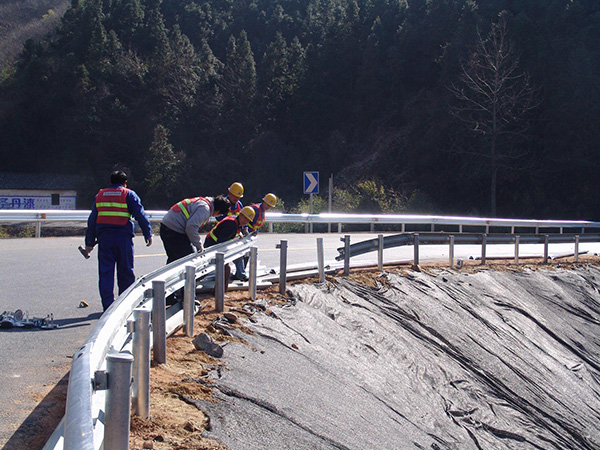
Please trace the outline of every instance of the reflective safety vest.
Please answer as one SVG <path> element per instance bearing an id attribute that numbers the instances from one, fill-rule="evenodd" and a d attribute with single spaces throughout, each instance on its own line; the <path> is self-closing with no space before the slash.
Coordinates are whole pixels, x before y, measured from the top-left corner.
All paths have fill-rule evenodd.
<path id="1" fill-rule="evenodd" d="M 114 225 L 118 225 L 122 226 L 127 225 L 131 217 L 128 208 L 126 200 L 129 189 L 122 187 L 115 188 L 109 188 L 101 189 L 96 196 L 95 205 L 98 212 L 98 216 L 96 222 L 97 224 Z"/>
<path id="2" fill-rule="evenodd" d="M 254 223 L 249 223 L 248 226 L 250 229 L 254 231 L 258 229 L 263 226 L 266 222 L 266 213 L 264 209 L 262 207 L 262 203 L 260 204 L 255 204 L 250 206 L 254 209 L 255 209 L 256 213 L 257 213 L 255 217 Z"/>
<path id="3" fill-rule="evenodd" d="M 237 214 L 239 214 L 242 208 L 241 204 L 238 200 L 235 205 L 233 205 L 227 213 L 227 216 L 237 216 Z"/>
<path id="4" fill-rule="evenodd" d="M 226 221 L 235 221 L 236 223 L 237 228 L 236 237 L 240 235 L 240 229 L 239 224 L 237 221 L 237 215 L 235 216 L 228 216 L 215 225 L 208 234 L 214 241 L 215 243 L 218 241 L 218 237 L 214 234 L 218 226 L 222 223 Z"/>
<path id="5" fill-rule="evenodd" d="M 207 203 L 210 209 L 210 201 L 203 197 L 196 197 L 194 198 L 189 198 L 181 201 L 172 206 L 170 209 L 176 212 L 182 212 L 188 220 L 190 216 L 189 210 L 188 212 L 187 206 L 191 204 L 199 201 L 203 201 Z"/>

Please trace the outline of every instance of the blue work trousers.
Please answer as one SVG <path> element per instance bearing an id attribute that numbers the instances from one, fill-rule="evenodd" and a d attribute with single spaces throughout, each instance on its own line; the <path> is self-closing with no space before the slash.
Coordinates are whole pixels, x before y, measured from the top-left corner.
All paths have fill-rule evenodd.
<path id="1" fill-rule="evenodd" d="M 103 233 L 98 239 L 98 259 L 99 281 L 99 289 L 104 312 L 114 301 L 114 288 L 115 264 L 117 269 L 117 282 L 120 294 L 128 288 L 135 281 L 134 268 L 134 247 L 132 238 L 129 236 L 110 233 Z"/>

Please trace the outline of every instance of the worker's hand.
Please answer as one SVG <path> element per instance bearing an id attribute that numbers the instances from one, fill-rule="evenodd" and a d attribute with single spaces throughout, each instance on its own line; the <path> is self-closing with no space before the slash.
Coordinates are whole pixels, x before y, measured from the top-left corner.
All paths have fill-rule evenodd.
<path id="1" fill-rule="evenodd" d="M 197 253 L 200 253 L 204 251 L 202 250 L 204 250 L 202 246 L 201 246 L 197 248 Z"/>
<path id="2" fill-rule="evenodd" d="M 86 246 L 85 249 L 89 254 L 93 249 L 93 247 Z"/>
<path id="3" fill-rule="evenodd" d="M 145 238 L 146 246 L 148 246 L 148 247 L 152 245 L 152 237 L 150 237 L 146 239 Z"/>

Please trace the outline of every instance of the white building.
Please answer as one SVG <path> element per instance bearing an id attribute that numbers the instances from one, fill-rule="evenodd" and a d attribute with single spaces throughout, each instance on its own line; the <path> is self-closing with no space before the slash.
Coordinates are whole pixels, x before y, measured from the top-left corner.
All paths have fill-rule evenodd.
<path id="1" fill-rule="evenodd" d="M 65 210 L 76 209 L 77 203 L 77 187 L 81 180 L 81 177 L 73 175 L 41 174 L 14 173 L 0 172 L 0 209 L 60 209 Z"/>

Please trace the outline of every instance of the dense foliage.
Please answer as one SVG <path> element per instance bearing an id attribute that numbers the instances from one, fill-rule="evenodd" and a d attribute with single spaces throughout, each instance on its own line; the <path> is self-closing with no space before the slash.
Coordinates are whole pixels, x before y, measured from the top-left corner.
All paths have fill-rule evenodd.
<path id="1" fill-rule="evenodd" d="M 389 210 L 431 213 L 598 219 L 599 184 L 594 180 L 600 164 L 600 4 L 597 0 L 73 0 L 55 37 L 45 42 L 28 41 L 11 77 L 3 82 L 0 103 L 0 166 L 6 170 L 89 174 L 87 190 L 91 196 L 115 166 L 129 170 L 132 184 L 150 207 L 165 208 L 183 196 L 222 193 L 232 181 L 243 181 L 251 201 L 272 190 L 292 205 L 302 197 L 302 171 L 320 170 L 323 185 L 331 172 L 336 178 L 338 209 Z"/>

